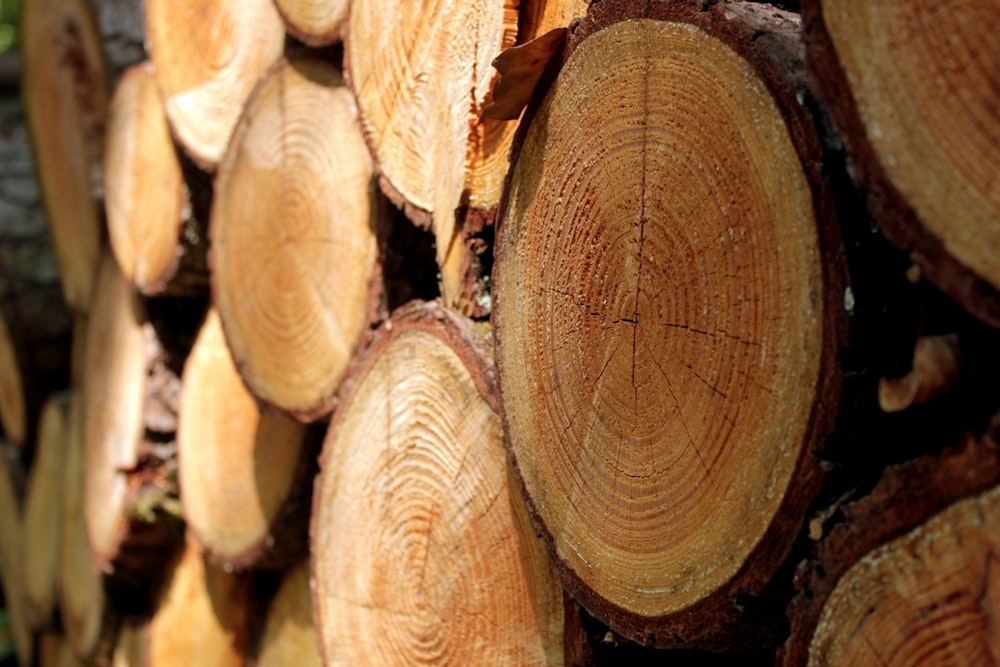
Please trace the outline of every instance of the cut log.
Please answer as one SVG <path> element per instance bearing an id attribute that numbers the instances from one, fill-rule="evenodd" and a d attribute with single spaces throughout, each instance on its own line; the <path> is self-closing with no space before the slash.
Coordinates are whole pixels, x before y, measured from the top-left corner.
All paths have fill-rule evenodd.
<path id="1" fill-rule="evenodd" d="M 108 227 L 111 246 L 124 277 L 144 294 L 207 292 L 207 271 L 205 265 L 205 248 L 192 208 L 180 160 L 172 140 L 151 63 L 146 62 L 127 69 L 113 96 L 109 115 L 104 168 Z"/>
<path id="2" fill-rule="evenodd" d="M 23 54 L 23 89 L 39 179 L 44 197 L 66 303 L 79 312 L 88 311 L 99 259 L 102 233 L 97 198 L 101 196 L 102 180 L 101 171 L 105 121 L 108 103 L 108 86 L 100 39 L 86 0 L 40 0 L 24 4 L 20 40 L 25 46 Z"/>
<path id="3" fill-rule="evenodd" d="M 989 584 L 997 532 L 996 498 L 1000 475 L 1000 419 L 994 419 L 990 432 L 980 440 L 968 434 L 961 443 L 942 452 L 889 467 L 870 494 L 839 509 L 843 518 L 816 547 L 816 553 L 799 566 L 795 581 L 799 593 L 788 609 L 792 633 L 781 658 L 784 665 L 825 664 L 988 664 L 993 661 L 977 659 L 978 652 L 996 639 L 996 627 L 985 627 L 979 613 L 997 609 Z M 958 652 L 951 658 L 931 658 L 950 641 Z"/>
<path id="4" fill-rule="evenodd" d="M 63 464 L 64 484 L 62 496 L 62 515 L 57 582 L 60 619 L 68 642 L 77 656 L 88 661 L 95 653 L 105 617 L 106 602 L 101 573 L 89 547 L 84 519 L 83 500 L 83 471 L 82 400 L 74 394 L 70 409 L 65 459 Z"/>
<path id="5" fill-rule="evenodd" d="M 760 593 L 790 551 L 822 475 L 813 456 L 836 415 L 840 382 L 835 360 L 845 279 L 828 192 L 819 173 L 820 143 L 797 94 L 803 96 L 797 18 L 765 5 L 720 2 L 702 11 L 698 2 L 646 3 L 604 0 L 573 30 L 560 71 L 527 109 L 514 147 L 512 171 L 498 223 L 493 312 L 505 432 L 525 497 L 566 587 L 590 613 L 627 638 L 647 644 L 716 650 L 774 641 L 777 626 L 746 603 Z"/>
<path id="6" fill-rule="evenodd" d="M 285 22 L 288 32 L 308 46 L 316 47 L 327 45 L 340 40 L 342 27 L 348 17 L 348 0 L 274 0 L 277 8 Z"/>
<path id="7" fill-rule="evenodd" d="M 286 573 L 276 594 L 269 606 L 258 656 L 254 663 L 256 667 L 283 667 L 287 665 L 302 667 L 320 667 L 323 663 L 319 652 L 316 632 L 314 628 L 308 562 L 304 561 Z"/>
<path id="8" fill-rule="evenodd" d="M 18 663 L 22 667 L 28 667 L 32 664 L 33 648 L 31 631 L 28 621 L 24 594 L 23 577 L 22 521 L 18 498 L 12 478 L 8 460 L 7 443 L 0 441 L 0 581 L 8 614 L 9 624 Z"/>
<path id="9" fill-rule="evenodd" d="M 486 218 L 492 222 L 508 166 L 508 152 L 514 125 L 491 120 L 480 123 L 481 111 L 489 101 L 494 75 L 489 63 L 502 50 L 513 45 L 517 34 L 517 5 L 509 0 L 478 0 L 474 2 L 406 3 L 395 0 L 358 0 L 352 3 L 346 43 L 347 71 L 358 100 L 365 131 L 380 172 L 380 184 L 391 200 L 419 224 L 434 229 L 445 304 L 468 313 L 485 313 L 485 285 L 468 284 L 471 278 L 482 281 L 468 265 L 477 261 L 467 243 Z M 462 220 L 469 217 L 473 229 L 463 235 Z"/>
<path id="10" fill-rule="evenodd" d="M 828 106 L 846 142 L 856 180 L 866 192 L 870 211 L 888 238 L 908 251 L 925 276 L 979 318 L 1000 328 L 1000 204 L 1000 192 L 995 183 L 1000 164 L 1000 90 L 996 77 L 996 64 L 1000 59 L 1000 15 L 998 2 L 870 4 L 860 8 L 842 0 L 802 2 L 810 71 L 818 93 Z"/>
<path id="11" fill-rule="evenodd" d="M 64 301 L 58 268 L 35 174 L 35 168 L 24 109 L 19 100 L 0 99 L 0 207 L 3 228 L 0 232 L 0 326 L 0 424 L 8 441 L 20 447 L 33 444 L 36 438 L 35 431 L 42 405 L 51 393 L 66 388 L 68 380 L 64 361 L 69 353 L 71 318 Z"/>
<path id="12" fill-rule="evenodd" d="M 63 469 L 67 451 L 71 397 L 68 392 L 50 397 L 42 412 L 34 458 L 29 478 L 24 507 L 23 545 L 24 553 L 24 590 L 29 624 L 38 630 L 47 627 L 55 615 L 60 549 L 59 540 L 62 529 L 63 491 L 65 482 Z"/>
<path id="13" fill-rule="evenodd" d="M 152 326 L 147 320 L 144 306 L 120 273 L 112 257 L 107 255 L 101 265 L 87 335 L 82 393 L 84 454 L 83 507 L 89 545 L 105 573 L 116 576 L 123 586 L 145 584 L 170 555 L 169 546 L 179 538 L 179 526 L 173 437 L 176 427 L 176 405 L 179 383 Z"/>
<path id="14" fill-rule="evenodd" d="M 518 42 L 523 43 L 558 28 L 568 28 L 574 19 L 585 17 L 591 0 L 524 0 L 519 8 L 518 27 Z"/>
<path id="15" fill-rule="evenodd" d="M 308 515 L 317 450 L 306 438 L 306 426 L 273 413 L 262 413 L 241 381 L 225 341 L 216 310 L 210 310 L 183 372 L 177 437 L 178 475 L 185 520 L 213 562 L 235 569 L 284 567 L 307 554 Z"/>
<path id="16" fill-rule="evenodd" d="M 71 646 L 64 635 L 57 631 L 47 631 L 40 636 L 38 642 L 38 667 L 83 667 L 84 663 L 75 655 Z"/>
<path id="17" fill-rule="evenodd" d="M 192 665 L 212 665 L 218 667 L 242 667 L 245 663 L 246 627 L 250 588 L 249 579 L 222 571 L 207 563 L 196 541 L 189 535 L 184 549 L 176 560 L 153 616 L 145 626 L 132 629 L 125 645 L 119 645 L 129 664 L 138 667 L 186 667 Z"/>
<path id="18" fill-rule="evenodd" d="M 373 313 L 378 284 L 375 229 L 378 207 L 372 185 L 372 166 L 359 128 L 354 100 L 334 66 L 309 58 L 276 63 L 256 90 L 234 134 L 232 145 L 219 169 L 210 228 L 213 295 L 233 357 L 248 388 L 261 400 L 299 420 L 308 421 L 329 413 L 340 378 Z"/>
<path id="19" fill-rule="evenodd" d="M 382 328 L 351 376 L 353 382 L 333 417 L 326 440 L 314 500 L 311 540 L 315 615 L 320 648 L 327 665 L 473 664 L 508 665 L 563 664 L 563 600 L 540 541 L 533 535 L 523 508 L 509 493 L 509 474 L 495 402 L 492 368 L 479 351 L 485 331 L 435 305 L 416 302 L 395 314 Z"/>
<path id="20" fill-rule="evenodd" d="M 199 166 L 211 171 L 221 159 L 244 104 L 261 75 L 282 53 L 285 37 L 284 26 L 272 0 L 193 0 L 179 5 L 171 0 L 151 0 L 145 3 L 147 44 L 169 120 L 177 140 Z"/>

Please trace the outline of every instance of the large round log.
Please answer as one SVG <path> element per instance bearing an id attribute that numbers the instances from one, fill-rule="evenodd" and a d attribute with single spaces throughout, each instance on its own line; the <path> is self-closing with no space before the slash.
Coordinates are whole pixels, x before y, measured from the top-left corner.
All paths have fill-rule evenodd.
<path id="1" fill-rule="evenodd" d="M 524 115 L 498 225 L 493 315 L 505 431 L 526 501 L 568 588 L 591 613 L 628 638 L 651 644 L 711 648 L 774 641 L 765 616 L 749 609 L 791 549 L 822 474 L 812 454 L 832 426 L 840 391 L 836 357 L 845 282 L 840 246 L 820 165 L 820 142 L 804 107 L 797 18 L 774 8 L 746 3 L 650 3 L 607 0 L 591 7 Z"/>
<path id="2" fill-rule="evenodd" d="M 375 228 L 378 205 L 373 192 L 372 165 L 360 131 L 355 103 L 336 67 L 314 58 L 277 62 L 249 101 L 217 176 L 210 230 L 213 295 L 230 349 L 246 385 L 260 400 L 304 422 L 329 413 L 343 372 L 372 315 L 378 284 Z"/>
<path id="3" fill-rule="evenodd" d="M 979 318 L 1000 328 L 1000 189 L 995 186 L 1000 167 L 1000 87 L 997 83 L 997 64 L 1000 60 L 1000 4 L 994 0 L 983 2 L 952 2 L 868 3 L 862 6 L 842 0 L 812 0 L 802 3 L 809 67 L 816 90 L 829 108 L 850 153 L 852 174 L 865 192 L 872 215 L 888 238 L 909 252 L 922 274 Z"/>
<path id="4" fill-rule="evenodd" d="M 541 545 L 532 532 L 523 508 L 510 493 L 508 469 L 493 392 L 492 370 L 480 352 L 483 331 L 437 306 L 418 302 L 393 315 L 351 376 L 350 388 L 333 417 L 326 440 L 314 498 L 311 538 L 314 610 L 321 651 L 327 665 L 485 664 L 496 665 L 561 664 L 563 648 L 563 600 Z"/>

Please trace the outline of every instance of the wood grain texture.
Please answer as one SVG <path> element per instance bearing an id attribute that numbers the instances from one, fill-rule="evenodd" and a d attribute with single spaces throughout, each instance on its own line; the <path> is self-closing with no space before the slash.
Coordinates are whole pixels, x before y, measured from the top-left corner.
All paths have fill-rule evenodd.
<path id="1" fill-rule="evenodd" d="M 355 103 L 335 67 L 313 58 L 277 63 L 251 98 L 217 177 L 210 230 L 213 295 L 233 357 L 247 386 L 258 398 L 289 415 L 307 421 L 329 413 L 339 381 L 369 319 L 375 294 L 377 202 L 374 197 L 371 162 L 361 134 Z"/>
<path id="2" fill-rule="evenodd" d="M 311 543 L 315 617 L 323 655 L 327 665 L 467 664 L 516 665 L 562 664 L 562 599 L 543 551 L 515 497 L 510 497 L 510 479 L 491 391 L 491 370 L 471 341 L 477 332 L 469 324 L 435 305 L 416 303 L 392 316 L 353 376 L 353 384 L 331 421 L 315 493 Z"/>

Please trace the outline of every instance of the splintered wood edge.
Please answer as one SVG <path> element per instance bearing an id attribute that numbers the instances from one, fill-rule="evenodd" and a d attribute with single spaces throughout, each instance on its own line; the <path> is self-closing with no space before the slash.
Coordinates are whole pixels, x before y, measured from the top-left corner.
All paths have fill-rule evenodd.
<path id="1" fill-rule="evenodd" d="M 362 381 L 378 361 L 383 350 L 404 333 L 420 332 L 428 334 L 439 340 L 454 353 L 467 371 L 478 395 L 495 415 L 498 411 L 496 392 L 496 371 L 492 362 L 490 329 L 487 325 L 473 322 L 434 302 L 412 301 L 395 312 L 376 332 L 370 344 L 355 359 L 340 389 L 337 410 L 333 413 L 320 459 L 320 474 L 314 489 L 310 547 L 312 554 L 310 560 L 311 594 L 314 622 L 318 633 L 322 633 L 321 592 L 316 580 L 320 575 L 315 551 L 320 527 L 323 484 L 319 481 L 326 469 L 330 475 L 330 448 L 328 444 L 339 427 L 357 383 Z M 524 537 L 532 538 L 530 523 L 525 511 L 515 497 L 512 471 L 508 465 L 505 476 L 517 532 Z M 566 650 L 561 636 L 557 645 L 545 646 L 546 652 Z M 569 607 L 564 607 L 562 597 L 558 595 L 558 605 L 564 613 L 571 613 Z M 318 637 L 321 655 L 325 654 L 324 641 Z M 552 619 L 539 618 L 552 626 Z M 519 549 L 524 555 L 526 548 L 523 544 Z M 559 626 L 563 627 L 563 620 L 559 619 Z M 536 600 L 535 607 L 542 603 Z M 540 630 L 544 637 L 547 631 Z"/>
<path id="2" fill-rule="evenodd" d="M 806 41 L 806 63 L 817 93 L 825 104 L 854 158 L 851 162 L 853 180 L 865 188 L 868 209 L 887 237 L 896 245 L 910 252 L 911 257 L 926 278 L 978 318 L 996 328 L 1000 328 L 1000 289 L 967 267 L 950 253 L 939 236 L 926 228 L 914 209 L 880 166 L 880 161 L 855 104 L 852 90 L 823 17 L 822 1 L 809 0 L 802 3 L 803 34 Z"/>
<path id="3" fill-rule="evenodd" d="M 778 35 L 767 23 L 767 16 L 779 10 L 749 3 L 701 7 L 701 3 L 648 3 L 635 0 L 607 0 L 591 5 L 587 18 L 571 25 L 565 49 L 550 62 L 525 111 L 511 149 L 511 166 L 498 212 L 497 249 L 501 244 L 509 192 L 515 166 L 532 122 L 556 77 L 579 45 L 593 33 L 625 19 L 646 17 L 695 25 L 739 54 L 765 83 L 789 132 L 812 196 L 820 255 L 824 301 L 822 349 L 814 407 L 808 421 L 805 439 L 785 499 L 765 534 L 742 566 L 724 586 L 682 612 L 658 617 L 641 617 L 598 596 L 557 554 L 552 529 L 546 526 L 525 487 L 523 477 L 512 452 L 518 483 L 536 531 L 544 537 L 565 589 L 591 613 L 621 635 L 639 643 L 715 650 L 752 644 L 754 635 L 767 642 L 758 623 L 743 617 L 741 608 L 733 602 L 739 595 L 759 593 L 768 583 L 771 573 L 787 556 L 800 529 L 810 499 L 819 489 L 824 473 L 813 459 L 813 450 L 833 429 L 836 411 L 828 406 L 836 404 L 842 382 L 835 357 L 839 341 L 847 340 L 847 321 L 836 307 L 847 284 L 847 271 L 830 189 L 822 174 L 822 146 L 807 106 L 811 98 L 799 50 L 797 23 Z M 500 291 L 496 262 L 493 277 L 494 295 Z M 505 434 L 508 430 L 507 416 L 501 408 Z"/>
<path id="4" fill-rule="evenodd" d="M 180 161 L 175 149 L 164 109 L 155 80 L 155 72 L 151 62 L 144 62 L 126 69 L 112 98 L 108 121 L 104 174 L 106 195 L 105 202 L 110 244 L 125 278 L 145 294 L 161 293 L 177 270 L 183 250 L 180 239 L 186 214 L 191 213 Z"/>
<path id="5" fill-rule="evenodd" d="M 226 344 L 217 313 L 213 308 L 207 315 L 185 366 L 182 381 L 177 435 L 178 477 L 185 518 L 191 531 L 214 564 L 236 570 L 278 567 L 306 552 L 305 534 L 312 479 L 316 466 L 312 438 L 307 437 L 306 425 L 262 410 L 242 382 Z M 261 488 L 257 483 L 277 485 L 277 494 Z M 220 481 L 216 476 L 222 471 L 228 476 Z"/>
<path id="6" fill-rule="evenodd" d="M 798 593 L 789 606 L 788 615 L 791 626 L 790 638 L 782 650 L 780 664 L 794 666 L 806 664 L 810 644 L 825 603 L 845 573 L 868 552 L 915 529 L 930 517 L 955 502 L 983 492 L 1000 483 L 1000 419 L 994 418 L 989 431 L 981 439 L 967 434 L 962 442 L 946 449 L 940 455 L 926 455 L 917 459 L 888 467 L 870 494 L 841 508 L 844 517 L 817 546 L 814 554 L 800 564 L 795 576 L 795 586 Z"/>
<path id="7" fill-rule="evenodd" d="M 371 180 L 374 174 L 374 165 L 367 165 L 369 178 L 366 188 L 367 223 L 370 234 L 370 266 L 364 280 L 364 301 L 351 327 L 350 340 L 343 339 L 340 344 L 346 351 L 341 353 L 337 362 L 325 362 L 328 371 L 325 375 L 316 372 L 315 349 L 311 353 L 308 367 L 313 375 L 321 375 L 323 380 L 298 387 L 297 393 L 310 394 L 305 398 L 282 397 L 279 388 L 273 386 L 276 379 L 287 379 L 290 356 L 286 349 L 281 359 L 261 359 L 247 343 L 247 331 L 256 331 L 260 322 L 241 324 L 235 321 L 245 305 L 246 286 L 239 284 L 244 278 L 229 275 L 228 263 L 239 263 L 235 252 L 231 249 L 224 251 L 233 258 L 220 254 L 223 236 L 232 225 L 227 194 L 231 176 L 236 164 L 250 160 L 242 157 L 244 137 L 253 127 L 252 117 L 259 112 L 257 100 L 270 94 L 270 88 L 280 84 L 283 99 L 285 94 L 284 76 L 299 76 L 298 69 L 309 69 L 331 87 L 321 89 L 333 95 L 350 94 L 339 71 L 333 65 L 312 56 L 281 58 L 271 66 L 252 93 L 233 133 L 229 146 L 217 172 L 209 233 L 210 239 L 214 246 L 209 258 L 212 296 L 221 317 L 224 332 L 239 371 L 246 385 L 257 398 L 271 408 L 298 421 L 311 422 L 329 414 L 335 405 L 337 388 L 355 350 L 363 345 L 367 332 L 367 326 L 376 320 L 382 293 L 382 277 L 379 259 L 378 240 L 383 211 Z M 353 131 L 357 128 L 357 145 L 353 147 L 370 156 L 362 135 L 355 102 L 352 95 L 349 101 L 353 110 L 353 125 L 341 138 L 354 142 Z M 296 271 L 302 261 L 295 261 L 286 250 L 280 258 L 272 245 L 266 249 L 274 253 L 270 263 L 282 261 L 286 268 L 294 264 Z M 342 284 L 334 303 L 344 302 L 345 289 Z M 293 241 L 295 235 L 281 229 L 284 241 Z M 327 219 L 323 232 L 334 226 L 342 232 L 340 223 L 332 224 Z M 328 122 L 332 114 L 326 113 L 314 122 Z M 312 303 L 319 297 L 315 286 L 311 286 Z M 330 313 L 322 313 L 328 324 L 336 320 Z M 249 270 L 259 273 L 262 264 L 258 261 Z M 298 297 L 304 298 L 304 285 L 299 284 Z M 352 232 L 356 231 L 358 220 L 351 220 Z M 305 361 L 301 352 L 296 360 L 301 366 Z M 234 292 L 231 306 L 226 289 Z M 362 283 L 358 280 L 352 287 L 359 290 Z M 344 323 L 338 321 L 339 331 L 343 331 Z M 272 346 L 267 349 L 269 356 L 274 354 Z M 227 287 L 229 282 L 237 283 L 236 287 Z M 256 352 L 262 352 L 258 341 Z M 330 244 L 315 244 L 321 248 Z M 357 279 L 352 272 L 348 278 Z M 318 173 L 318 180 L 326 177 Z M 355 294 L 357 302 L 363 300 Z M 311 129 L 322 127 L 314 124 Z M 256 369 L 263 364 L 264 370 Z M 322 159 L 329 157 L 320 153 Z"/>

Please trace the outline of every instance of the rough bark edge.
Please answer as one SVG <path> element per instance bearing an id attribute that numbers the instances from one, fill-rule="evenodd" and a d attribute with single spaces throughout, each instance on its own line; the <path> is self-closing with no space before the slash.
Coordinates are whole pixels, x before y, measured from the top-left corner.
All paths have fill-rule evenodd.
<path id="1" fill-rule="evenodd" d="M 931 454 L 887 468 L 879 482 L 868 496 L 840 508 L 843 518 L 817 546 L 812 556 L 800 563 L 795 574 L 795 585 L 798 592 L 787 609 L 791 627 L 791 638 L 779 651 L 778 665 L 803 665 L 807 662 L 810 643 L 825 603 L 841 578 L 859 559 L 872 550 L 914 529 L 951 504 L 987 490 L 1000 482 L 1000 414 L 993 420 L 987 433 L 980 440 L 968 433 L 962 441 L 938 454 Z"/>
<path id="2" fill-rule="evenodd" d="M 801 58 L 797 16 L 770 6 L 745 2 L 715 2 L 700 0 L 594 0 L 585 19 L 572 23 L 564 49 L 551 60 L 523 115 L 511 149 L 511 163 L 498 213 L 497 247 L 500 247 L 511 179 L 530 124 L 558 74 L 579 44 L 592 34 L 623 20 L 646 18 L 692 24 L 726 44 L 749 64 L 771 93 L 796 150 L 813 199 L 824 290 L 823 349 L 805 441 L 783 501 L 765 534 L 741 567 L 727 583 L 686 610 L 659 617 L 640 616 L 609 602 L 594 592 L 557 555 L 553 532 L 546 526 L 527 490 L 511 444 L 505 439 L 521 493 L 537 533 L 542 536 L 564 587 L 586 610 L 621 636 L 644 645 L 714 651 L 771 647 L 781 640 L 783 622 L 765 595 L 773 575 L 790 558 L 811 502 L 820 492 L 825 473 L 815 455 L 834 429 L 843 382 L 837 358 L 838 347 L 847 341 L 848 324 L 839 306 L 848 282 L 845 256 L 837 224 L 830 185 L 823 173 L 823 152 L 819 130 L 824 118 L 813 118 L 808 109 L 812 100 Z M 509 431 L 500 388 L 501 417 L 505 434 Z M 499 291 L 502 280 L 494 270 L 493 288 Z M 776 15 L 782 25 L 779 31 L 768 20 Z"/>
<path id="3" fill-rule="evenodd" d="M 806 46 L 806 66 L 817 95 L 828 110 L 846 144 L 853 169 L 852 180 L 864 193 L 868 209 L 881 230 L 892 243 L 906 251 L 927 279 L 976 317 L 996 328 L 1000 328 L 1000 291 L 949 254 L 940 239 L 924 227 L 914 210 L 891 182 L 882 168 L 858 112 L 855 100 L 823 19 L 820 0 L 809 0 L 802 3 L 803 36 Z"/>
<path id="4" fill-rule="evenodd" d="M 338 392 L 338 409 L 333 413 L 327 432 L 333 433 L 344 418 L 346 400 L 353 392 L 355 383 L 366 376 L 379 358 L 383 350 L 401 334 L 408 331 L 426 332 L 448 345 L 467 369 L 479 394 L 495 414 L 499 409 L 496 387 L 496 371 L 492 361 L 491 335 L 488 326 L 474 323 L 445 308 L 438 302 L 412 301 L 393 312 L 375 333 L 366 348 L 355 355 Z M 318 533 L 316 508 L 321 504 L 320 485 L 314 484 L 312 499 L 312 516 L 310 522 L 310 554 L 314 542 L 311 537 Z M 311 584 L 311 598 L 313 610 L 313 621 L 319 638 L 322 622 L 317 586 Z M 319 459 L 320 470 L 329 470 L 330 449 L 324 446 Z M 310 582 L 316 581 L 316 558 L 311 554 L 309 568 Z M 327 660 L 320 640 L 319 649 L 325 665 Z"/>
<path id="5" fill-rule="evenodd" d="M 373 170 L 369 188 L 371 199 L 369 215 L 369 224 L 375 236 L 376 254 L 371 277 L 369 281 L 365 321 L 351 354 L 352 359 L 371 342 L 371 331 L 388 316 L 387 308 L 388 296 L 384 281 L 384 273 L 382 263 L 388 248 L 388 239 L 391 226 L 385 200 L 379 193 L 379 187 L 375 184 L 378 177 L 378 167 L 372 155 Z M 347 364 L 341 380 L 328 396 L 321 397 L 314 404 L 294 409 L 286 409 L 272 404 L 258 397 L 244 377 L 244 363 L 234 357 L 234 362 L 241 379 L 261 411 L 268 411 L 308 425 L 331 414 L 338 404 L 340 387 L 351 368 L 351 360 Z M 287 66 L 292 66 L 302 60 L 316 60 L 339 70 L 344 84 L 353 95 L 353 89 L 349 86 L 346 71 L 325 59 L 317 59 L 315 50 L 301 49 L 289 49 L 287 54 L 279 58 L 267 68 L 250 92 L 246 103 L 229 139 L 220 164 L 225 161 L 226 156 L 235 146 L 240 125 L 244 124 L 246 111 L 270 75 Z M 208 241 L 207 266 L 209 275 L 214 276 L 215 272 L 214 252 L 211 247 L 216 223 L 216 199 L 213 194 L 218 188 L 220 172 L 215 169 L 212 181 L 212 198 L 205 237 Z M 209 289 L 212 303 L 217 303 L 217 286 L 214 277 L 210 281 Z M 225 318 L 219 317 L 226 342 L 230 346 L 230 336 Z M 364 136 L 364 128 L 358 116 L 359 127 Z M 195 160 L 194 166 L 200 168 Z"/>

